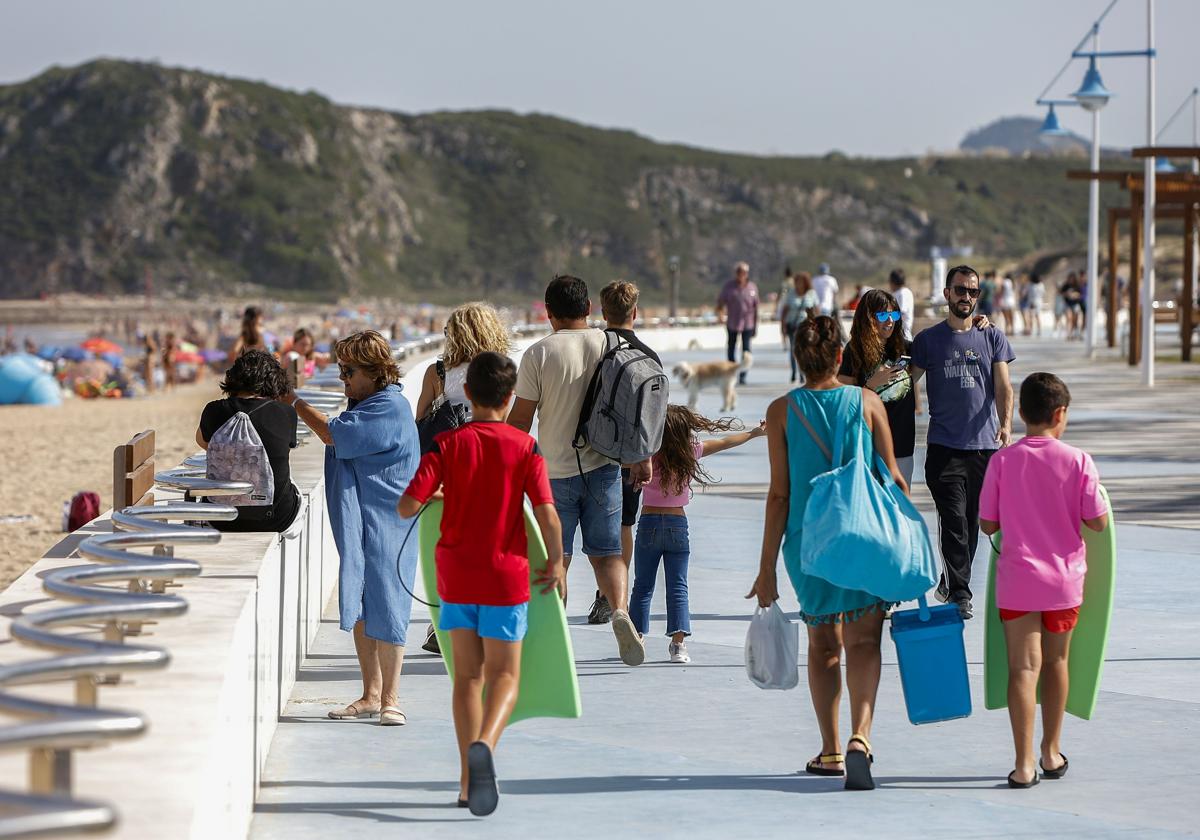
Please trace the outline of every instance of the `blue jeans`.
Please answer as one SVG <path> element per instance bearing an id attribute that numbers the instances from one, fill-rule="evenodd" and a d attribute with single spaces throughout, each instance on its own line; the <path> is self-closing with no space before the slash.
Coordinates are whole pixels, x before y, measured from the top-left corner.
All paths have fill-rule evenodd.
<path id="1" fill-rule="evenodd" d="M 620 468 L 615 464 L 609 464 L 580 475 L 550 480 L 555 507 L 561 522 L 564 555 L 573 556 L 576 531 L 581 529 L 583 553 L 590 557 L 608 557 L 621 555 L 622 490 Z"/>
<path id="2" fill-rule="evenodd" d="M 671 636 L 678 632 L 691 636 L 687 576 L 690 551 L 687 517 L 677 515 L 643 514 L 639 521 L 635 540 L 634 563 L 635 576 L 630 603 L 630 618 L 636 629 L 644 635 L 648 633 L 650 607 L 653 596 L 660 559 L 665 571 L 667 618 L 667 635 Z"/>

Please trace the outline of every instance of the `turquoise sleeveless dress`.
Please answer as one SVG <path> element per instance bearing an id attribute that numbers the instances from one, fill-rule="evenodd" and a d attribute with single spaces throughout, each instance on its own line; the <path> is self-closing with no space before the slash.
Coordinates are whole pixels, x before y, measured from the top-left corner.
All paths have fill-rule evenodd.
<path id="1" fill-rule="evenodd" d="M 811 493 L 811 479 L 833 467 L 789 405 L 786 429 L 790 484 L 789 510 L 782 550 L 786 569 L 800 604 L 800 618 L 808 625 L 854 621 L 873 609 L 885 610 L 891 605 L 868 592 L 844 589 L 802 572 L 800 565 L 804 511 Z M 846 461 L 856 452 L 857 436 L 864 435 L 863 445 L 868 458 L 874 459 L 873 441 L 862 415 L 862 389 L 857 387 L 846 386 L 829 390 L 794 389 L 785 397 L 808 418 L 816 433 L 832 452 L 834 448 L 832 438 L 840 414 L 847 415 L 843 450 Z"/>

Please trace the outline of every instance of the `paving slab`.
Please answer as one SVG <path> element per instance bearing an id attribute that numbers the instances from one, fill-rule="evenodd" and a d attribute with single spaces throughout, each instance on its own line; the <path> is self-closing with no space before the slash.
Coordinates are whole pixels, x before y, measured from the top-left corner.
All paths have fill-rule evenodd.
<path id="1" fill-rule="evenodd" d="M 1095 452 L 1118 512 L 1119 569 L 1115 611 L 1101 695 L 1093 721 L 1066 718 L 1064 745 L 1073 766 L 1068 778 L 1013 792 L 1004 782 L 1012 760 L 1007 714 L 982 710 L 982 621 L 967 622 L 966 641 L 975 710 L 968 719 L 920 727 L 907 723 L 892 644 L 885 633 L 883 673 L 874 732 L 876 792 L 846 793 L 839 782 L 798 773 L 820 745 L 805 682 L 791 692 L 760 691 L 746 679 L 742 647 L 751 606 L 743 599 L 757 568 L 767 467 L 763 440 L 714 457 L 707 465 L 723 482 L 696 496 L 689 509 L 692 544 L 690 587 L 693 628 L 690 666 L 668 664 L 660 575 L 645 666 L 629 669 L 618 660 L 610 628 L 588 626 L 583 619 L 595 587 L 585 563 L 572 568 L 569 613 L 585 713 L 580 720 L 525 720 L 506 732 L 497 756 L 503 800 L 497 813 L 482 821 L 455 807 L 458 771 L 448 680 L 439 658 L 415 648 L 405 664 L 400 693 L 410 724 L 399 728 L 325 720 L 325 711 L 359 695 L 353 646 L 329 612 L 275 735 L 251 829 L 252 838 L 431 837 L 522 838 L 582 834 L 704 838 L 801 836 L 819 832 L 871 832 L 896 837 L 1171 837 L 1200 833 L 1200 774 L 1194 761 L 1200 717 L 1200 575 L 1199 501 L 1200 381 L 1185 367 L 1160 366 L 1160 390 L 1141 390 L 1136 372 L 1111 358 L 1085 363 L 1080 346 L 1060 341 L 1016 339 L 1016 379 L 1036 369 L 1060 371 L 1074 392 L 1069 440 Z M 786 389 L 786 358 L 774 343 L 762 342 L 738 409 L 748 422 L 761 417 L 768 402 Z M 914 495 L 928 516 L 931 509 L 918 462 Z M 715 357 L 712 352 L 667 353 L 664 362 Z M 417 607 L 411 637 L 423 638 L 425 614 Z M 705 392 L 699 408 L 715 413 L 719 396 Z M 986 568 L 980 551 L 974 583 L 981 593 Z M 795 597 L 784 582 L 783 608 L 796 610 Z M 843 697 L 843 737 L 849 736 L 846 701 Z"/>

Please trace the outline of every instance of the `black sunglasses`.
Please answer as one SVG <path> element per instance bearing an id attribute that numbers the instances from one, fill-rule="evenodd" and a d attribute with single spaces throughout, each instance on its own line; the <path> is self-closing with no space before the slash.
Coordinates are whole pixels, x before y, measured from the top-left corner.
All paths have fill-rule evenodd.
<path id="1" fill-rule="evenodd" d="M 953 293 L 958 297 L 968 296 L 973 299 L 979 298 L 980 293 L 980 288 L 972 288 L 962 285 L 954 285 L 952 288 Z"/>
<path id="2" fill-rule="evenodd" d="M 348 379 L 352 378 L 357 369 L 352 366 L 338 363 L 339 377 L 341 379 Z"/>

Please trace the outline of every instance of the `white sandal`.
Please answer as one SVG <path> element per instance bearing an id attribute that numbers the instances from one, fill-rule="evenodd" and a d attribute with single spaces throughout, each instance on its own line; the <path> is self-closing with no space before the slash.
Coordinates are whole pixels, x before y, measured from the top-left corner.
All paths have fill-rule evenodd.
<path id="1" fill-rule="evenodd" d="M 360 709 L 356 702 L 350 704 L 339 710 L 332 710 L 328 712 L 328 718 L 335 720 L 349 720 L 365 718 L 373 718 L 381 712 L 377 709 L 373 710 L 368 710 Z"/>
<path id="2" fill-rule="evenodd" d="M 379 726 L 401 726 L 407 723 L 406 716 L 400 708 L 395 706 L 388 706 L 381 709 Z"/>

